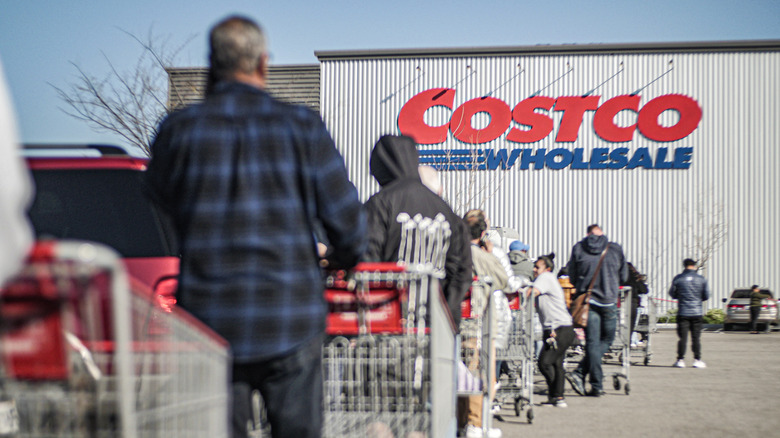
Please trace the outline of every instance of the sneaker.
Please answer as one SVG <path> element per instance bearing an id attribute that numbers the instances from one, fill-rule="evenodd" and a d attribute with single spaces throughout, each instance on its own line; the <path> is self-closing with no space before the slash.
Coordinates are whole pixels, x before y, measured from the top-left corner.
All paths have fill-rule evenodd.
<path id="1" fill-rule="evenodd" d="M 674 363 L 673 367 L 680 368 L 685 368 L 686 365 L 685 364 L 684 360 L 680 359 Z"/>
<path id="2" fill-rule="evenodd" d="M 565 400 L 566 399 L 561 398 L 559 399 L 549 399 L 541 403 L 541 406 L 546 407 L 568 408 L 568 405 Z"/>
<path id="3" fill-rule="evenodd" d="M 466 438 L 482 438 L 484 435 L 481 427 L 477 427 L 469 424 L 466 428 L 466 432 L 465 434 Z M 488 430 L 488 438 L 502 438 L 502 432 L 500 429 L 492 428 Z"/>
<path id="4" fill-rule="evenodd" d="M 696 361 L 695 359 L 692 366 L 695 368 L 705 368 L 707 367 L 706 363 L 702 361 L 697 359 Z"/>
<path id="5" fill-rule="evenodd" d="M 585 388 L 583 380 L 580 376 L 572 372 L 570 372 L 565 374 L 566 379 L 568 380 L 572 387 L 575 392 L 583 397 L 585 394 Z"/>
<path id="6" fill-rule="evenodd" d="M 606 394 L 605 393 L 603 390 L 600 390 L 593 388 L 585 394 L 590 397 L 600 397 Z"/>
<path id="7" fill-rule="evenodd" d="M 491 411 L 494 416 L 500 414 L 501 410 L 501 405 L 498 403 L 493 403 Z"/>

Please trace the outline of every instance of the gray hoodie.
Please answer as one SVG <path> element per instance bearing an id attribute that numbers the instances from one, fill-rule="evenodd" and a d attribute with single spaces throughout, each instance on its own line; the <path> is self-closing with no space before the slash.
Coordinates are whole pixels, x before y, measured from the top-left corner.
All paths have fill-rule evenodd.
<path id="1" fill-rule="evenodd" d="M 516 277 L 523 278 L 530 281 L 533 277 L 533 263 L 528 255 L 525 251 L 514 250 L 509 252 L 508 256 L 513 272 Z"/>
<path id="2" fill-rule="evenodd" d="M 622 248 L 619 244 L 609 241 L 605 235 L 600 236 L 592 234 L 587 236 L 573 247 L 570 259 L 566 267 L 570 280 L 577 290 L 577 294 L 586 292 L 599 262 L 600 257 L 605 248 L 609 245 L 609 250 L 606 255 L 598 276 L 594 284 L 591 299 L 601 304 L 607 305 L 616 303 L 619 293 L 619 287 L 621 283 L 626 281 L 628 277 L 628 269 Z"/>

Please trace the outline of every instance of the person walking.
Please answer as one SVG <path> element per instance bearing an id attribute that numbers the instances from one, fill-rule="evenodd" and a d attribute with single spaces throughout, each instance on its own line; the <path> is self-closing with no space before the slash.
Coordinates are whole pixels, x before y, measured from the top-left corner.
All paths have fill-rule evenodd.
<path id="1" fill-rule="evenodd" d="M 678 338 L 677 359 L 673 366 L 679 368 L 685 368 L 684 358 L 686 350 L 688 334 L 691 333 L 692 348 L 694 359 L 693 368 L 706 368 L 706 363 L 701 360 L 701 344 L 700 340 L 703 321 L 703 315 L 702 302 L 709 300 L 710 292 L 707 280 L 697 272 L 697 262 L 688 258 L 683 261 L 684 271 L 673 278 L 669 293 L 672 298 L 678 300 L 677 329 Z"/>
<path id="2" fill-rule="evenodd" d="M 563 363 L 568 348 L 573 344 L 575 337 L 571 316 L 567 309 L 563 290 L 557 278 L 552 272 L 554 268 L 553 255 L 539 257 L 535 262 L 533 270 L 535 278 L 532 288 L 526 293 L 535 295 L 537 302 L 536 306 L 543 329 L 543 346 L 538 361 L 540 370 L 545 378 L 548 388 L 548 399 L 545 405 L 563 408 L 568 406 L 564 397 L 565 369 Z"/>
<path id="3" fill-rule="evenodd" d="M 251 416 L 251 392 L 257 388 L 263 397 L 273 437 L 320 437 L 323 423 L 321 353 L 327 310 L 323 297 L 324 285 L 314 234 L 315 225 L 323 227 L 331 250 L 328 261 L 330 267 L 350 268 L 365 250 L 366 221 L 356 188 L 348 179 L 345 165 L 320 117 L 309 109 L 280 102 L 265 91 L 269 60 L 264 31 L 254 20 L 240 16 L 231 16 L 219 22 L 209 31 L 210 86 L 204 101 L 172 114 L 162 121 L 154 140 L 146 177 L 152 199 L 172 216 L 181 248 L 178 303 L 228 341 L 233 355 L 233 436 L 245 437 Z"/>
<path id="4" fill-rule="evenodd" d="M 752 334 L 758 334 L 759 332 L 757 328 L 758 321 L 762 306 L 763 299 L 772 298 L 771 293 L 763 293 L 760 289 L 758 285 L 754 285 L 751 287 L 750 304 L 750 326 Z"/>
<path id="5" fill-rule="evenodd" d="M 585 355 L 574 371 L 566 376 L 577 394 L 598 397 L 604 394 L 603 383 L 602 357 L 608 350 L 614 340 L 618 314 L 616 303 L 619 296 L 619 285 L 628 278 L 628 269 L 622 248 L 619 244 L 609 241 L 598 224 L 594 224 L 587 227 L 587 236 L 573 247 L 566 270 L 576 290 L 573 301 L 581 294 L 587 293 L 592 284 L 591 297 L 589 302 L 588 321 L 585 331 L 586 337 Z M 586 392 L 584 382 L 587 375 L 592 389 Z"/>

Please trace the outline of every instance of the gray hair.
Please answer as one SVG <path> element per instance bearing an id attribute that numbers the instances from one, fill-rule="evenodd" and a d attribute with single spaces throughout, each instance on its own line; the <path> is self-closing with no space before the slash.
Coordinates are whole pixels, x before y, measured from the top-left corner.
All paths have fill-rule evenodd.
<path id="1" fill-rule="evenodd" d="M 212 77 L 217 80 L 228 78 L 238 72 L 250 74 L 258 67 L 262 57 L 266 52 L 266 39 L 262 29 L 257 23 L 245 17 L 239 16 L 232 16 L 223 20 L 214 26 L 209 34 L 210 52 L 209 58 Z"/>

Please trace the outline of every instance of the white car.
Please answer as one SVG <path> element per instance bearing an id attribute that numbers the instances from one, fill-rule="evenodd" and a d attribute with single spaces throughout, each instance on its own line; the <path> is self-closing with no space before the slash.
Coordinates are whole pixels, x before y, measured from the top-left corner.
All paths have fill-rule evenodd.
<path id="1" fill-rule="evenodd" d="M 730 298 L 724 298 L 723 301 L 726 305 L 726 316 L 724 322 L 724 331 L 734 330 L 736 324 L 742 324 L 746 325 L 750 323 L 750 301 L 751 289 L 735 289 L 732 293 Z M 769 331 L 770 325 L 777 325 L 780 321 L 778 318 L 778 302 L 770 291 L 762 288 L 761 292 L 770 294 L 772 298 L 766 298 L 762 300 L 762 309 L 759 316 L 757 329 Z"/>

